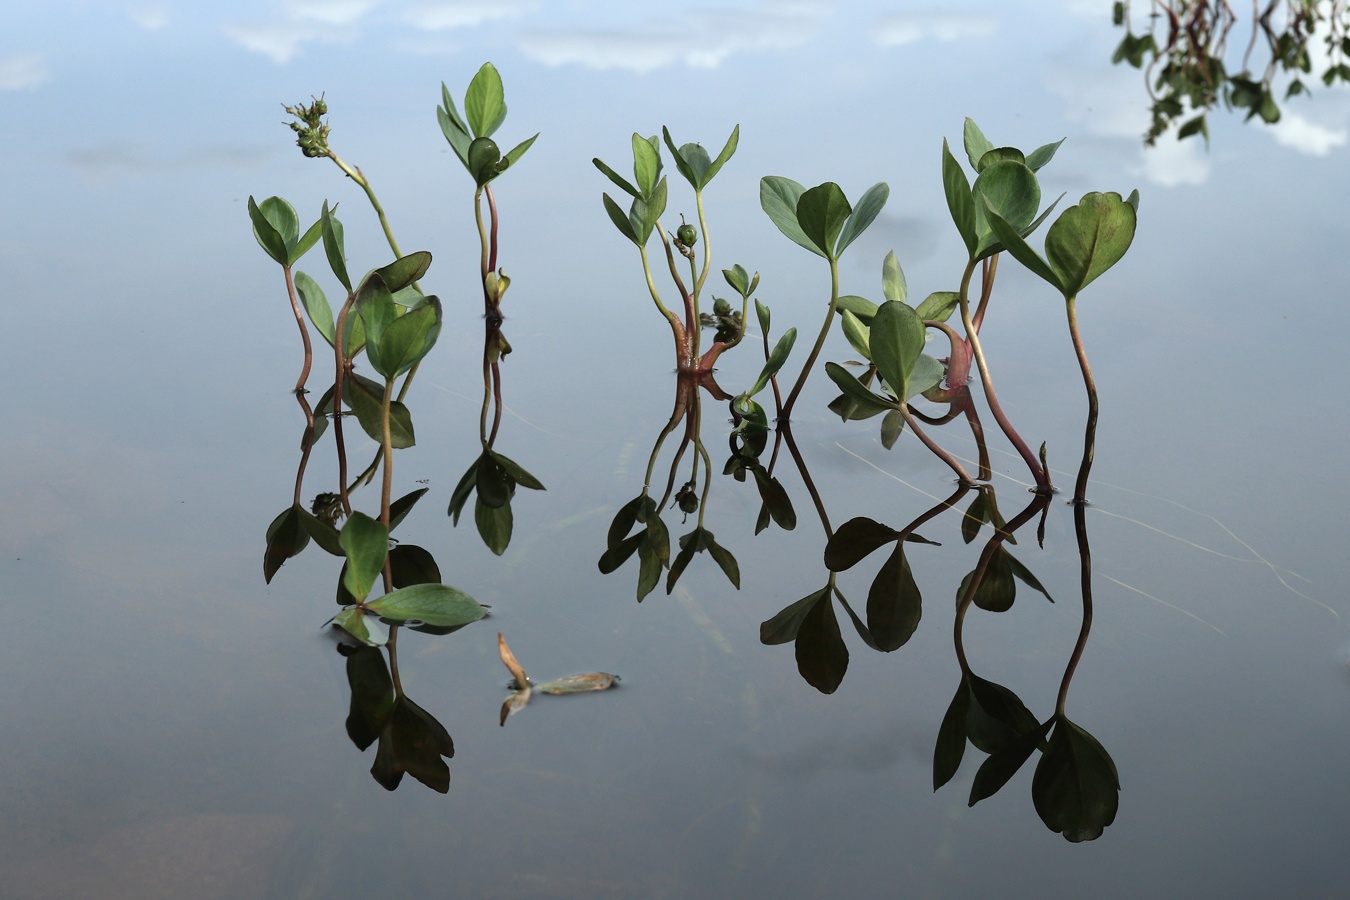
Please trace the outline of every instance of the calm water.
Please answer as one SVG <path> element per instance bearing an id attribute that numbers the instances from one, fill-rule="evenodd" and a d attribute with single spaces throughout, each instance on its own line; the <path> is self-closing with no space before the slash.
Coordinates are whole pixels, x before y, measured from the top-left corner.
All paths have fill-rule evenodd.
<path id="1" fill-rule="evenodd" d="M 977 6 L 949 20 L 907 18 L 904 4 L 740 4 L 688 16 L 580 3 L 535 8 L 316 3 L 217 10 L 65 4 L 19 15 L 0 49 L 5 366 L 0 578 L 8 640 L 0 659 L 1 896 L 44 897 L 625 896 L 1341 896 L 1346 879 L 1348 706 L 1344 448 L 1344 239 L 1346 91 L 1323 92 L 1280 131 L 1215 119 L 1211 144 L 1140 148 L 1147 106 L 1137 71 L 1112 69 L 1109 4 Z M 1031 763 L 994 797 L 967 808 L 977 751 L 943 790 L 932 791 L 932 746 L 960 674 L 952 649 L 952 602 L 984 539 L 965 545 L 953 514 L 925 526 L 910 559 L 927 607 L 915 638 L 891 655 L 868 650 L 843 620 L 850 669 L 832 696 L 799 677 L 790 646 L 762 646 L 758 624 L 825 583 L 824 535 L 797 473 L 780 463 L 800 524 L 753 535 L 759 499 L 752 485 L 716 478 L 705 523 L 741 563 L 740 592 L 701 554 L 672 592 L 634 603 L 635 561 L 608 577 L 596 571 L 611 517 L 640 490 L 647 456 L 671 409 L 670 340 L 645 291 L 636 254 L 603 214 L 597 154 L 624 172 L 632 130 L 718 146 L 739 122 L 742 147 L 706 194 L 716 265 L 760 270 L 776 333 L 799 326 L 794 375 L 829 297 L 826 265 L 782 238 L 757 207 L 760 175 L 838 181 L 852 198 L 880 179 L 893 189 L 884 214 L 844 257 L 842 290 L 879 299 L 880 258 L 894 247 L 915 297 L 956 287 L 964 254 L 941 197 L 940 140 L 958 148 L 966 114 L 999 145 L 1068 140 L 1040 177 L 1046 194 L 1141 190 L 1140 230 L 1128 257 L 1084 294 L 1079 311 L 1103 403 L 1088 522 L 1094 565 L 1095 623 L 1067 708 L 1109 751 L 1121 775 L 1120 814 L 1098 841 L 1072 845 L 1042 825 L 1031 802 Z M 490 618 L 449 637 L 401 636 L 402 686 L 454 736 L 448 795 L 407 780 L 389 794 L 343 731 L 349 698 L 343 659 L 321 625 L 332 614 L 336 561 L 312 547 L 264 585 L 260 566 L 267 523 L 290 502 L 301 422 L 289 393 L 301 356 L 279 275 L 251 236 L 245 199 L 282 194 L 311 222 L 324 199 L 340 203 L 354 271 L 389 261 L 364 197 L 330 164 L 300 158 L 279 107 L 326 90 L 335 148 L 372 178 L 403 247 L 434 254 L 425 285 L 446 300 L 446 330 L 409 395 L 419 446 L 395 455 L 396 493 L 432 488 L 398 534 L 431 550 L 448 581 L 492 607 Z M 476 454 L 480 326 L 470 184 L 434 124 L 441 79 L 458 95 L 484 58 L 503 71 L 510 110 L 502 140 L 542 137 L 498 188 L 508 295 L 507 417 L 496 446 L 544 480 L 547 493 L 518 492 L 514 540 L 500 559 L 442 514 L 456 480 Z M 983 332 L 1004 406 L 1033 445 L 1046 440 L 1059 485 L 1072 485 L 1085 406 L 1059 298 L 1008 262 Z M 975 667 L 1048 717 L 1081 621 L 1071 506 L 1051 504 L 1044 549 L 1024 530 L 1015 552 L 1058 602 L 1023 588 L 1008 614 L 970 613 L 964 638 Z M 823 407 L 836 391 L 818 371 L 797 409 L 794 431 L 833 525 L 864 515 L 900 527 L 951 491 L 950 473 L 908 434 L 886 452 L 872 422 L 843 424 Z M 623 676 L 618 691 L 541 698 L 499 727 L 507 674 L 496 656 L 500 630 L 537 680 L 598 669 Z M 991 442 L 1004 515 L 1025 503 L 1026 470 L 1001 438 Z M 723 358 L 718 380 L 738 391 L 760 370 L 749 344 Z M 708 402 L 703 432 L 717 470 L 725 458 L 725 406 Z M 842 592 L 861 611 L 879 555 L 839 577 Z M 307 494 L 334 481 L 331 442 L 311 462 Z M 970 440 L 948 426 L 940 440 L 970 458 Z M 301 264 L 336 295 L 318 253 Z M 824 358 L 853 354 L 835 333 Z"/>

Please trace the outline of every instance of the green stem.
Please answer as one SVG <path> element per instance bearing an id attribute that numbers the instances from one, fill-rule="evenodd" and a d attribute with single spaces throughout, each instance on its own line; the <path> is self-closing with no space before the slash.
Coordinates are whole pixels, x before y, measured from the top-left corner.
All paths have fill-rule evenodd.
<path id="1" fill-rule="evenodd" d="M 401 258 L 403 255 L 393 235 L 385 214 L 372 188 L 360 169 L 349 165 L 330 149 L 328 155 L 338 166 L 342 171 L 362 188 L 377 216 L 387 241 L 395 256 Z"/>
<path id="2" fill-rule="evenodd" d="M 663 304 L 654 282 L 648 257 L 645 246 L 639 246 L 644 275 L 651 296 L 660 313 L 667 319 L 671 326 L 676 346 L 677 360 L 682 360 L 685 346 L 685 329 L 680 320 Z"/>
<path id="3" fill-rule="evenodd" d="M 390 521 L 390 506 L 392 487 L 392 446 L 391 423 L 391 404 L 393 397 L 394 379 L 387 377 L 382 402 L 382 449 L 384 457 L 380 520 L 388 529 Z"/>
<path id="4" fill-rule="evenodd" d="M 1073 502 L 1080 505 L 1086 503 L 1086 490 L 1090 471 L 1095 455 L 1095 436 L 1099 407 L 1095 383 L 1078 328 L 1075 295 L 1066 299 L 1067 317 L 1073 345 L 1079 362 L 1088 398 L 1089 409 L 1085 430 L 1084 453 L 1077 478 Z"/>
<path id="5" fill-rule="evenodd" d="M 700 294 L 710 270 L 711 250 L 709 235 L 705 219 L 701 189 L 695 191 L 696 208 L 701 236 L 703 243 L 703 267 L 695 282 L 694 289 L 695 303 Z"/>
<path id="6" fill-rule="evenodd" d="M 831 279 L 831 294 L 827 313 L 814 345 L 782 409 L 781 419 L 785 421 L 790 420 L 791 411 L 822 349 L 833 322 L 839 295 L 838 259 L 831 258 L 829 262 Z"/>

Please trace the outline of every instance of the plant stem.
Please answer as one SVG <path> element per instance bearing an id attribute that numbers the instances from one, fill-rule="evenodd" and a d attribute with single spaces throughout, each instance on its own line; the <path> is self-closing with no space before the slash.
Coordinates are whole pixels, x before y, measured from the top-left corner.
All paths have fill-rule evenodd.
<path id="1" fill-rule="evenodd" d="M 1076 501 L 1074 513 L 1075 530 L 1080 557 L 1080 580 L 1083 608 L 1083 616 L 1080 628 L 1080 633 L 1062 679 L 1056 702 L 1056 716 L 1064 716 L 1070 683 L 1083 654 L 1092 623 L 1093 615 L 1093 605 L 1091 581 L 1091 557 L 1086 527 L 1085 512 L 1085 504 Z"/>
<path id="2" fill-rule="evenodd" d="M 385 214 L 371 186 L 359 168 L 350 166 L 345 162 L 333 151 L 329 148 L 328 155 L 348 177 L 352 178 L 363 190 L 378 218 L 387 241 L 396 258 L 403 255 L 395 240 Z"/>
<path id="3" fill-rule="evenodd" d="M 335 324 L 334 352 L 336 361 L 333 401 L 333 428 L 338 459 L 340 496 L 345 516 L 350 517 L 352 511 L 349 497 L 350 491 L 347 482 L 347 465 L 341 409 L 348 361 L 345 355 L 345 326 L 348 315 L 354 304 L 355 294 L 350 292 L 347 299 L 341 308 Z"/>
<path id="4" fill-rule="evenodd" d="M 644 274 L 650 295 L 661 314 L 667 319 L 672 329 L 676 347 L 677 361 L 683 361 L 686 341 L 684 326 L 678 318 L 664 305 L 656 288 L 645 246 L 639 248 Z"/>
<path id="5" fill-rule="evenodd" d="M 384 394 L 382 400 L 382 448 L 384 455 L 380 521 L 388 528 L 390 523 L 390 504 L 392 488 L 392 447 L 391 424 L 391 404 L 393 397 L 394 378 L 386 379 Z"/>
<path id="6" fill-rule="evenodd" d="M 297 323 L 300 333 L 304 350 L 304 361 L 301 373 L 294 389 L 297 394 L 303 392 L 311 369 L 312 361 L 312 347 L 294 283 L 291 266 L 287 264 L 282 267 L 289 298 Z"/>
<path id="7" fill-rule="evenodd" d="M 831 294 L 826 316 L 811 352 L 806 361 L 783 407 L 781 417 L 782 421 L 790 421 L 791 411 L 814 365 L 832 326 L 839 295 L 838 259 L 829 258 L 831 281 Z"/>
<path id="8" fill-rule="evenodd" d="M 1066 299 L 1067 316 L 1072 342 L 1081 368 L 1089 406 L 1085 432 L 1084 453 L 1077 478 L 1073 502 L 1078 505 L 1086 503 L 1086 491 L 1089 474 L 1095 455 L 1095 434 L 1098 416 L 1098 399 L 1095 383 L 1078 328 L 1075 296 Z"/>
<path id="9" fill-rule="evenodd" d="M 1013 427 L 1001 409 L 979 338 L 977 329 L 972 320 L 969 307 L 968 292 L 976 261 L 971 259 L 964 271 L 959 292 L 959 303 L 964 328 L 979 370 L 987 401 L 1001 429 L 1015 447 L 1034 477 L 1038 490 L 1045 492 L 1052 490 L 1048 474 L 1022 438 Z"/>
<path id="10" fill-rule="evenodd" d="M 930 438 L 918 423 L 910 412 L 906 403 L 900 402 L 896 407 L 913 432 L 926 446 L 955 472 L 960 483 L 964 485 L 973 486 L 975 482 L 956 459 Z"/>

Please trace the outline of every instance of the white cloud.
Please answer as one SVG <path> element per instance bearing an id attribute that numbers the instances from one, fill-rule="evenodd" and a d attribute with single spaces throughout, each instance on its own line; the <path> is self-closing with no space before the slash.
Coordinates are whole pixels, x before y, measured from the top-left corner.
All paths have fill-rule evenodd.
<path id="1" fill-rule="evenodd" d="M 991 37 L 997 31 L 998 21 L 992 16 L 973 14 L 923 13 L 891 15 L 879 21 L 873 29 L 872 40 L 879 47 L 894 47 L 930 39 L 944 42 Z"/>
<path id="2" fill-rule="evenodd" d="M 153 31 L 162 29 L 168 25 L 169 19 L 167 8 L 160 6 L 141 6 L 132 9 L 129 14 L 134 24 L 146 30 Z"/>
<path id="3" fill-rule="evenodd" d="M 1166 188 L 1203 184 L 1208 180 L 1211 168 L 1206 146 L 1198 136 L 1178 141 L 1173 130 L 1159 137 L 1154 147 L 1142 149 L 1142 162 L 1131 169 L 1151 182 Z"/>
<path id="4" fill-rule="evenodd" d="M 50 80 L 51 74 L 43 54 L 29 54 L 0 60 L 0 90 L 7 91 L 34 90 Z"/>
<path id="5" fill-rule="evenodd" d="M 313 21 L 329 25 L 350 25 L 360 20 L 376 4 L 371 0 L 289 0 L 286 5 L 287 10 L 295 20 Z"/>
<path id="6" fill-rule="evenodd" d="M 1343 146 L 1347 143 L 1347 130 L 1343 128 L 1334 130 L 1311 122 L 1296 114 L 1285 110 L 1279 122 L 1269 127 L 1272 134 L 1279 144 L 1293 149 L 1306 155 L 1322 157 L 1329 155 L 1333 149 Z"/>
<path id="7" fill-rule="evenodd" d="M 576 64 L 595 69 L 625 69 L 641 74 L 679 63 L 692 68 L 715 68 L 734 53 L 789 49 L 808 43 L 827 11 L 816 3 L 759 4 L 755 9 L 710 11 L 697 9 L 678 19 L 666 20 L 626 29 L 577 29 L 526 34 L 521 41 L 522 50 L 528 57 L 549 66 Z"/>
<path id="8" fill-rule="evenodd" d="M 434 31 L 457 28 L 475 27 L 486 22 L 519 17 L 537 5 L 527 0 L 442 0 L 438 2 L 423 3 L 413 7 L 404 17 L 407 22 L 417 29 Z"/>
<path id="9" fill-rule="evenodd" d="M 285 64 L 295 57 L 303 44 L 312 42 L 325 44 L 352 43 L 359 35 L 354 29 L 335 27 L 323 27 L 295 22 L 275 22 L 261 25 L 225 25 L 224 30 L 227 35 L 245 49 L 265 55 L 278 64 Z"/>

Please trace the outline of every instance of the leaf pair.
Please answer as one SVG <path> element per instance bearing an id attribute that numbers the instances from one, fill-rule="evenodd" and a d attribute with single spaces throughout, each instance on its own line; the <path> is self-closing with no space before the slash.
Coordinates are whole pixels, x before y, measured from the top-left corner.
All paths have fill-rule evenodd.
<path id="1" fill-rule="evenodd" d="M 394 301 L 390 286 L 385 281 L 381 270 L 377 270 L 367 277 L 356 294 L 355 308 L 364 328 L 366 355 L 372 367 L 390 382 L 424 358 L 434 345 L 439 335 L 442 322 L 442 307 L 437 297 L 427 296 L 421 305 L 404 313 Z M 428 264 L 431 256 L 425 254 Z"/>
<path id="2" fill-rule="evenodd" d="M 712 532 L 700 526 L 681 537 L 679 542 L 680 550 L 671 563 L 666 582 L 666 593 L 671 593 L 675 584 L 696 553 L 706 551 L 716 562 L 735 588 L 740 589 L 740 574 L 738 564 L 734 556 L 727 550 L 716 542 Z"/>
<path id="3" fill-rule="evenodd" d="M 482 454 L 461 478 L 453 492 L 447 512 L 456 526 L 463 508 L 470 495 L 476 494 L 474 518 L 480 536 L 495 555 L 502 555 L 509 544 L 513 529 L 513 517 L 510 504 L 518 485 L 533 490 L 545 490 L 544 484 L 510 458 L 485 447 Z"/>
<path id="4" fill-rule="evenodd" d="M 641 602 L 659 583 L 662 572 L 670 561 L 670 543 L 668 530 L 660 517 L 656 502 L 645 493 L 622 506 L 612 521 L 607 536 L 607 548 L 597 564 L 601 574 L 608 574 L 616 570 L 636 552 L 640 562 L 636 599 Z M 640 523 L 646 526 L 635 533 L 631 533 L 635 525 Z"/>
<path id="5" fill-rule="evenodd" d="M 867 630 L 871 637 L 870 645 L 883 652 L 890 652 L 906 644 L 916 630 L 922 615 L 922 597 L 909 565 L 904 548 L 906 542 L 932 543 L 917 535 L 892 529 L 876 521 L 863 517 L 857 517 L 845 523 L 831 536 L 824 553 L 826 566 L 836 572 L 848 569 L 879 548 L 889 543 L 895 544 L 891 554 L 875 576 L 869 591 L 867 607 Z"/>
<path id="6" fill-rule="evenodd" d="M 665 210 L 667 199 L 667 181 L 661 174 L 662 166 L 658 138 L 654 136 L 644 138 L 636 132 L 630 137 L 634 161 L 634 183 L 629 182 L 597 157 L 592 163 L 614 183 L 633 198 L 627 213 L 605 192 L 602 197 L 605 208 L 612 221 L 621 233 L 640 248 L 645 246 L 659 218 Z"/>
<path id="7" fill-rule="evenodd" d="M 699 144 L 689 143 L 676 147 L 667 128 L 663 126 L 662 131 L 665 144 L 670 150 L 676 166 L 681 175 L 689 182 L 696 192 L 700 192 L 715 176 L 736 151 L 739 139 L 739 125 L 736 125 L 716 160 L 710 158 L 706 150 Z"/>
<path id="8" fill-rule="evenodd" d="M 491 62 L 483 64 L 470 82 L 464 103 L 465 117 L 461 117 L 446 85 L 442 83 L 442 104 L 437 109 L 438 121 L 445 137 L 479 188 L 493 180 L 521 158 L 538 137 L 538 133 L 517 145 L 503 156 L 498 145 L 491 138 L 505 119 L 507 111 L 501 77 Z"/>
<path id="9" fill-rule="evenodd" d="M 251 195 L 248 200 L 248 209 L 256 240 L 272 259 L 281 265 L 289 267 L 297 261 L 320 239 L 322 223 L 318 221 L 308 229 L 303 236 L 299 234 L 299 220 L 295 210 L 286 200 L 275 196 L 267 198 L 259 206 Z"/>
<path id="10" fill-rule="evenodd" d="M 760 183 L 760 206 L 783 234 L 801 246 L 833 262 L 838 260 L 844 251 L 875 219 L 889 198 L 889 187 L 884 183 L 875 184 L 865 192 L 855 210 L 837 184 L 828 182 L 809 189 L 790 179 L 780 176 L 765 176 Z"/>
<path id="11" fill-rule="evenodd" d="M 372 647 L 359 647 L 348 652 L 346 666 L 351 698 L 346 727 L 349 737 L 360 751 L 379 741 L 371 774 L 382 787 L 391 791 L 397 788 L 405 772 L 439 793 L 447 793 L 451 774 L 444 760 L 454 756 L 453 739 L 437 720 L 402 694 L 397 693 L 382 651 Z"/>
<path id="12" fill-rule="evenodd" d="M 882 395 L 873 392 L 843 366 L 832 362 L 826 364 L 826 373 L 849 399 L 866 411 L 900 410 L 905 402 L 941 381 L 943 370 L 941 364 L 922 353 L 926 342 L 926 330 L 922 320 L 913 308 L 898 300 L 888 300 L 877 308 L 869 329 L 848 311 L 844 313 L 845 333 L 857 349 L 864 350 L 885 383 L 890 394 Z"/>

